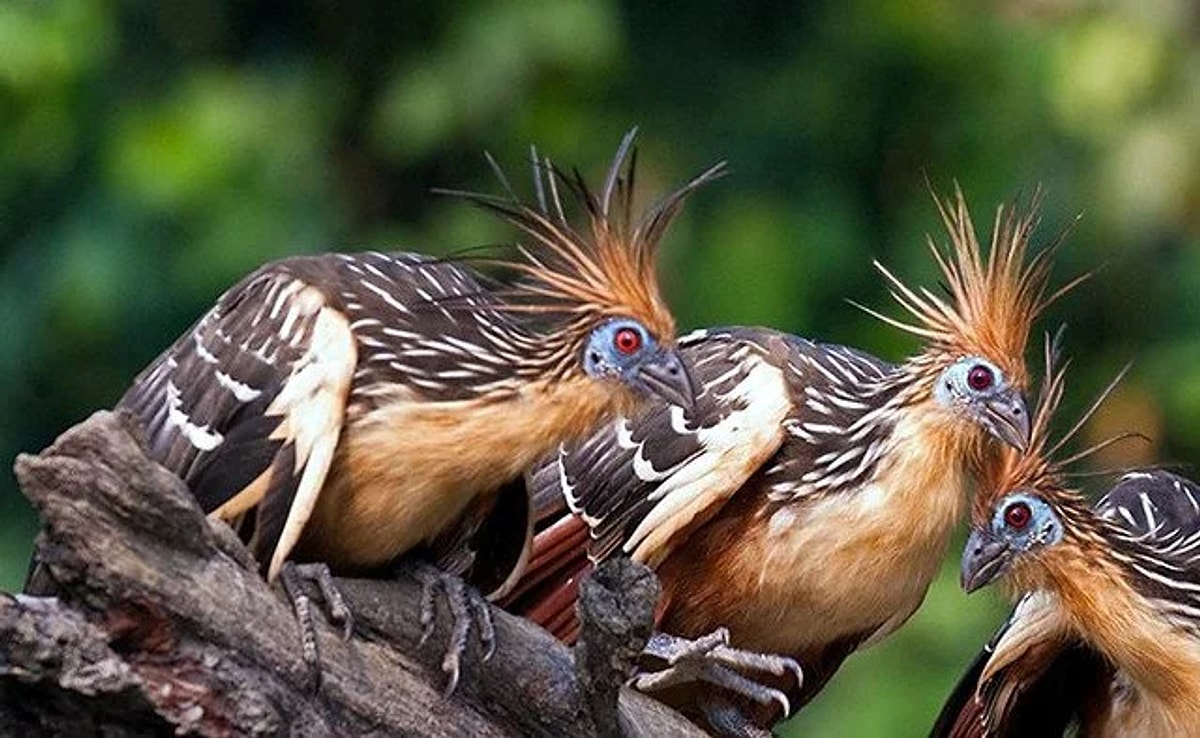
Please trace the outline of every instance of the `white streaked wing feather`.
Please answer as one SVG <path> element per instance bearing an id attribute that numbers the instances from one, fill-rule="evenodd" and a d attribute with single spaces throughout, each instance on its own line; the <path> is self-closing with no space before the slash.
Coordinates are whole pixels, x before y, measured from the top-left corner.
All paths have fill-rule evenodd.
<path id="1" fill-rule="evenodd" d="M 792 406 L 782 372 L 759 357 L 747 359 L 751 367 L 732 395 L 746 404 L 713 427 L 699 429 L 696 434 L 704 451 L 678 468 L 649 496 L 656 503 L 622 546 L 635 559 L 653 564 L 662 560 L 669 552 L 670 541 L 702 512 L 711 513 L 740 488 L 779 447 L 783 437 L 782 423 Z"/>
<path id="2" fill-rule="evenodd" d="M 326 306 L 316 316 L 309 350 L 299 364 L 300 368 L 287 383 L 266 413 L 285 417 L 279 429 L 290 436 L 295 445 L 296 472 L 300 474 L 297 489 L 268 569 L 268 579 L 274 579 L 297 541 L 314 507 L 330 466 L 340 435 L 347 396 L 357 360 L 354 337 L 344 315 Z"/>

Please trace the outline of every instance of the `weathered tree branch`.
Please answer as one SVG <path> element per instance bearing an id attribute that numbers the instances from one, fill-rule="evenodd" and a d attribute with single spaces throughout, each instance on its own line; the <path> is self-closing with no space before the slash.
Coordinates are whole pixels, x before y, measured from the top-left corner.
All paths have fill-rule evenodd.
<path id="1" fill-rule="evenodd" d="M 315 680 L 301 657 L 299 627 L 281 588 L 269 588 L 228 526 L 207 520 L 179 479 L 145 457 L 136 425 L 126 416 L 102 411 L 70 431 L 39 456 L 21 455 L 16 466 L 18 481 L 45 521 L 39 552 L 60 595 L 55 599 L 0 595 L 0 735 L 151 735 L 187 732 L 202 735 L 428 735 L 432 736 L 701 735 L 693 725 L 658 703 L 620 686 L 648 634 L 658 584 L 646 569 L 624 562 L 604 571 L 581 596 L 585 633 L 578 666 L 569 650 L 533 624 L 496 611 L 496 655 L 481 664 L 478 646 L 470 644 L 462 680 L 453 697 L 442 697 L 444 676 L 436 666 L 448 631 L 449 614 L 440 611 L 435 636 L 418 650 L 420 585 L 403 577 L 391 581 L 337 580 L 355 616 L 354 635 L 347 641 L 319 619 L 320 680 Z"/>

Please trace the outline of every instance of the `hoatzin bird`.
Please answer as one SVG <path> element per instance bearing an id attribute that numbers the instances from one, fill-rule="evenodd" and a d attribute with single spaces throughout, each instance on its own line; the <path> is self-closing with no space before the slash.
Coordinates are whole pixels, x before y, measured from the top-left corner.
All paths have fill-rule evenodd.
<path id="1" fill-rule="evenodd" d="M 1013 593 L 1024 593 L 1011 616 L 962 678 L 935 725 L 932 736 L 1063 736 L 1072 727 L 1085 736 L 1192 736 L 1200 734 L 1200 485 L 1162 469 L 1127 473 L 1093 508 L 1078 491 L 1069 488 L 1064 468 L 1092 449 L 1055 461 L 1055 453 L 1072 434 L 1048 448 L 1046 425 L 1062 393 L 1062 372 L 1051 377 L 1036 412 L 1033 441 L 1027 452 L 1006 454 L 987 476 L 973 511 L 973 526 L 963 554 L 962 579 L 968 592 L 1000 579 Z"/>
<path id="2" fill-rule="evenodd" d="M 652 394 L 674 402 L 690 402 L 692 388 L 675 346 L 675 324 L 656 282 L 654 257 L 661 238 L 691 192 L 723 173 L 723 164 L 712 167 L 659 201 L 636 220 L 631 210 L 636 158 L 632 132 L 624 138 L 598 194 L 588 189 L 578 172 L 569 177 L 533 152 L 538 205 L 521 204 L 496 167 L 508 198 L 456 192 L 520 228 L 528 242 L 505 265 L 518 275 L 510 289 L 487 289 L 465 264 L 408 253 L 332 254 L 291 258 L 265 265 L 231 288 L 193 327 L 142 372 L 118 404 L 142 419 L 153 457 L 182 477 L 209 515 L 241 526 L 268 579 L 276 579 L 289 559 L 324 563 L 340 574 L 373 571 L 412 551 L 444 554 L 488 594 L 499 592 L 527 549 L 529 501 L 520 485 L 524 470 L 563 441 L 580 437 L 599 421 Z M 488 551 L 474 562 L 445 546 L 466 540 L 502 499 L 517 506 Z M 458 618 L 481 618 L 480 603 L 464 603 L 461 580 L 442 580 Z M 582 228 L 570 224 L 559 189 L 571 191 L 587 219 Z M 455 643 L 443 666 L 454 684 L 462 643 Z"/>
<path id="3" fill-rule="evenodd" d="M 589 564 L 620 552 L 655 567 L 664 587 L 657 635 L 648 650 L 675 667 L 639 677 L 639 685 L 654 690 L 695 676 L 737 690 L 756 701 L 790 703 L 779 690 L 755 688 L 727 666 L 757 667 L 780 674 L 795 662 L 736 656 L 731 649 L 792 657 L 804 666 L 803 689 L 792 688 L 792 705 L 806 701 L 822 687 L 847 655 L 890 634 L 915 612 L 936 572 L 963 505 L 964 470 L 988 434 L 1021 448 L 1030 428 L 1024 399 L 1026 342 L 1034 317 L 1056 296 L 1045 293 L 1052 247 L 1024 263 L 1035 214 L 1000 208 L 985 257 L 961 193 L 937 204 L 953 245 L 947 255 L 931 238 L 929 244 L 946 281 L 950 299 L 909 287 L 876 261 L 898 302 L 917 319 L 911 323 L 874 315 L 927 341 L 922 351 L 896 366 L 852 348 L 820 343 L 762 328 L 711 328 L 681 339 L 680 350 L 697 390 L 693 409 L 659 399 L 606 425 L 585 441 L 569 445 L 533 476 L 540 529 L 526 576 L 505 602 L 570 641 L 576 635 L 573 608 L 578 576 Z M 746 711 L 706 696 L 701 709 L 712 725 L 735 731 Z"/>

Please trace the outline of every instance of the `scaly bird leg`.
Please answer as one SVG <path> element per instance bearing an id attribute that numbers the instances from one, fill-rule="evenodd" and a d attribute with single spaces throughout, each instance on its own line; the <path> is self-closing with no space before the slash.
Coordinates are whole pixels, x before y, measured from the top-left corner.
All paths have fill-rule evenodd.
<path id="1" fill-rule="evenodd" d="M 727 700 L 717 697 L 705 697 L 700 700 L 699 706 L 705 718 L 709 724 L 718 734 L 727 738 L 771 738 L 771 732 L 756 725 L 736 706 Z"/>
<path id="2" fill-rule="evenodd" d="M 449 678 L 444 694 L 449 697 L 455 689 L 459 680 L 461 661 L 474 626 L 483 650 L 482 661 L 488 661 L 495 651 L 495 632 L 490 607 L 484 598 L 475 590 L 464 583 L 462 579 L 423 562 L 409 562 L 405 567 L 422 586 L 422 596 L 420 606 L 420 620 L 423 630 L 419 645 L 424 645 L 433 633 L 435 624 L 437 593 L 439 589 L 443 592 L 453 620 L 449 641 L 441 663 L 441 669 Z"/>
<path id="3" fill-rule="evenodd" d="M 739 670 L 765 672 L 775 676 L 794 674 L 798 688 L 803 680 L 802 669 L 795 660 L 782 656 L 745 651 L 729 647 L 729 632 L 724 628 L 719 628 L 712 633 L 690 640 L 663 633 L 654 633 L 642 653 L 666 661 L 667 667 L 657 671 L 636 675 L 631 683 L 634 687 L 644 692 L 660 690 L 671 686 L 692 682 L 704 682 L 721 687 L 761 704 L 778 703 L 786 716 L 790 711 L 790 702 L 783 691 L 759 683 L 741 674 Z"/>
<path id="4" fill-rule="evenodd" d="M 326 615 L 331 623 L 340 627 L 343 639 L 349 639 L 353 628 L 352 615 L 334 581 L 328 566 L 322 563 L 297 564 L 287 561 L 280 570 L 280 580 L 292 604 L 301 632 L 303 659 L 312 671 L 315 686 L 319 686 L 321 673 L 318 643 L 312 612 L 311 598 L 304 591 L 302 580 L 315 581 L 324 603 Z"/>

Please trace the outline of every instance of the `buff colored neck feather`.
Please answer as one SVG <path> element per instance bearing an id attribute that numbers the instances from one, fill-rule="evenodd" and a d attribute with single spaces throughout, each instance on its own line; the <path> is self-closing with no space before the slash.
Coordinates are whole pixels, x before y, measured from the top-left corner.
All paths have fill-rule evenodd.
<path id="1" fill-rule="evenodd" d="M 1050 584 L 1057 592 L 1074 630 L 1128 676 L 1138 692 L 1139 704 L 1132 708 L 1138 715 L 1133 724 L 1158 733 L 1156 726 L 1185 726 L 1193 732 L 1200 723 L 1200 645 L 1193 636 L 1175 627 L 1156 611 L 1152 603 L 1134 590 L 1123 571 L 1101 553 L 1086 546 L 1059 545 L 1042 557 Z"/>

